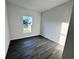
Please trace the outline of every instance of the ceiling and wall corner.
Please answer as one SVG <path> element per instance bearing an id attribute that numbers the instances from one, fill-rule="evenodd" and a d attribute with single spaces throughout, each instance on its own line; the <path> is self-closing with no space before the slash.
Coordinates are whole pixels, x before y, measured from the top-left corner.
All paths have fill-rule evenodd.
<path id="1" fill-rule="evenodd" d="M 7 0 L 7 3 L 21 7 L 26 8 L 32 10 L 39 11 L 37 12 L 42 12 L 55 7 L 64 3 L 68 2 L 69 1 L 73 1 L 71 0 Z"/>

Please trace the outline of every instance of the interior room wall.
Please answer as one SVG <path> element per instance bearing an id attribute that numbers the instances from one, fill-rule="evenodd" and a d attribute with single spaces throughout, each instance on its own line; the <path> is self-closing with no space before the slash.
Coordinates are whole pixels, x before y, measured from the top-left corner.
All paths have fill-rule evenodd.
<path id="1" fill-rule="evenodd" d="M 74 7 L 73 9 L 70 21 L 68 32 L 66 40 L 65 47 L 63 53 L 62 59 L 74 59 Z"/>
<path id="2" fill-rule="evenodd" d="M 7 8 L 7 3 L 5 6 L 5 54 L 6 54 L 9 46 L 10 40 L 10 35 L 9 28 L 8 21 Z"/>
<path id="3" fill-rule="evenodd" d="M 27 9 L 17 6 L 9 4 L 8 5 L 8 12 L 9 18 L 9 22 L 11 33 L 11 38 L 13 39 L 17 39 L 27 37 L 33 36 L 40 35 L 40 13 L 39 12 Z M 32 32 L 30 33 L 24 33 L 23 30 L 23 25 L 22 16 L 31 16 L 33 18 L 32 22 L 33 20 L 32 27 Z"/>
<path id="4" fill-rule="evenodd" d="M 69 2 L 68 2 L 58 6 L 46 11 L 41 13 L 41 20 L 42 18 L 41 23 L 41 29 L 40 32 L 41 30 L 41 35 L 47 38 L 60 44 L 64 46 L 65 42 L 68 29 L 70 19 L 72 8 L 73 2 L 71 1 Z"/>

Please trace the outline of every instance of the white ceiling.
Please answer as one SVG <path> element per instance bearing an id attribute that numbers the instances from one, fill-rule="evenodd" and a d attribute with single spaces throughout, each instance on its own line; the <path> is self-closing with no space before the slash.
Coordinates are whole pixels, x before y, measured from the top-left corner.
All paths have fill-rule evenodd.
<path id="1" fill-rule="evenodd" d="M 26 8 L 37 11 L 42 12 L 54 7 L 69 1 L 71 0 L 7 0 L 8 3 L 19 6 L 25 8 Z"/>

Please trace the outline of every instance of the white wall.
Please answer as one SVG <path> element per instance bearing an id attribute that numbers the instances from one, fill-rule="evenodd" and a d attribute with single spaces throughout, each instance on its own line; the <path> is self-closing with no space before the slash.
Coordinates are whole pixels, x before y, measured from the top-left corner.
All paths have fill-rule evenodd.
<path id="1" fill-rule="evenodd" d="M 8 4 L 8 9 L 9 21 L 11 33 L 11 38 L 14 39 L 22 38 L 32 36 L 39 35 L 40 33 L 40 13 L 35 11 L 22 8 L 14 5 Z M 23 25 L 21 24 L 23 24 L 22 20 L 22 16 L 25 16 L 23 15 L 30 16 L 33 18 L 32 31 L 31 33 L 23 33 Z"/>
<path id="2" fill-rule="evenodd" d="M 68 32 L 65 45 L 62 57 L 62 59 L 74 59 L 74 8 L 73 8 L 70 21 Z"/>
<path id="3" fill-rule="evenodd" d="M 10 41 L 10 35 L 9 31 L 8 20 L 7 9 L 7 5 L 6 3 L 5 12 L 5 55 L 7 52 Z"/>
<path id="4" fill-rule="evenodd" d="M 41 14 L 42 18 L 42 19 L 41 23 L 42 21 L 41 28 L 41 35 L 47 38 L 60 44 L 64 46 L 64 45 L 66 38 L 68 28 L 71 14 L 72 6 L 73 3 L 72 2 L 68 2 L 66 3 L 61 5 L 46 11 L 41 13 L 42 15 Z"/>

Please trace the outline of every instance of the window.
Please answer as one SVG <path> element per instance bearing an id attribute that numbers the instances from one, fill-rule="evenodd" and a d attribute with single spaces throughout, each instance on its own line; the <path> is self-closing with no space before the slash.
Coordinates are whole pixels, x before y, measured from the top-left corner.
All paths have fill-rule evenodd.
<path id="1" fill-rule="evenodd" d="M 24 33 L 28 33 L 31 32 L 32 21 L 32 17 L 28 16 L 24 16 L 22 17 L 23 21 L 23 31 Z"/>

